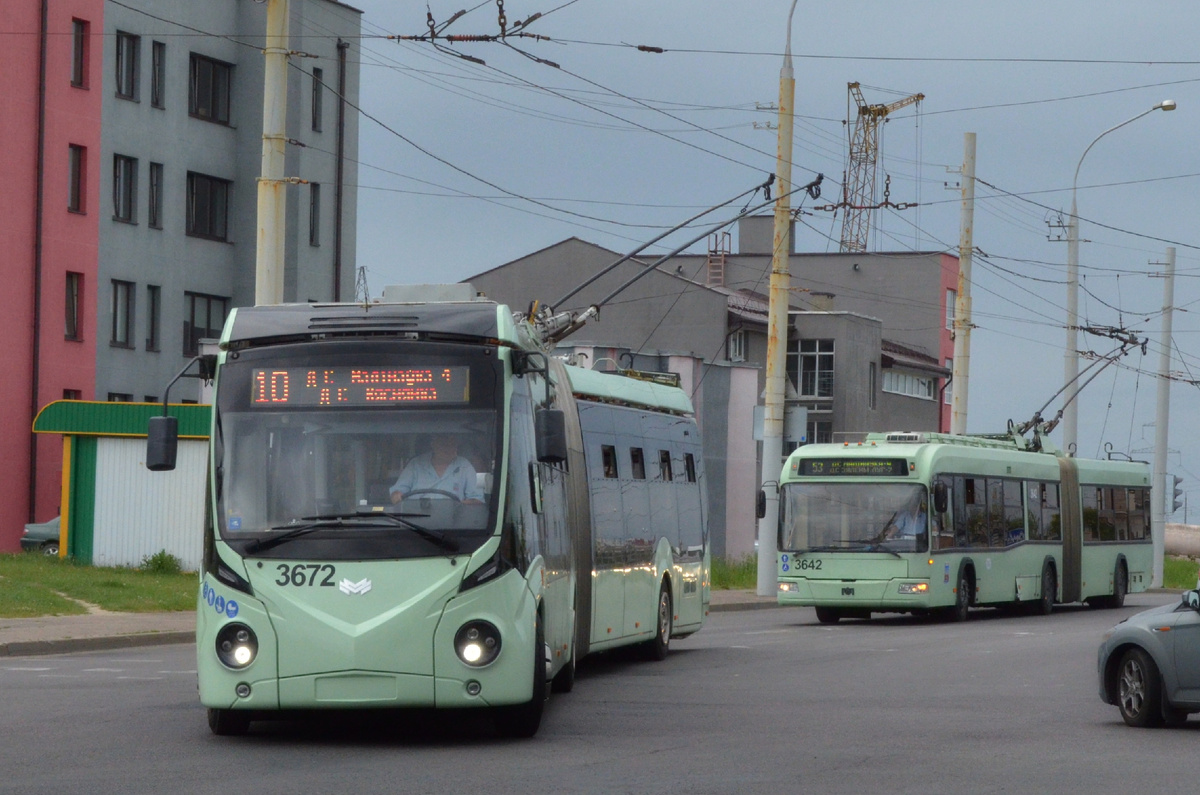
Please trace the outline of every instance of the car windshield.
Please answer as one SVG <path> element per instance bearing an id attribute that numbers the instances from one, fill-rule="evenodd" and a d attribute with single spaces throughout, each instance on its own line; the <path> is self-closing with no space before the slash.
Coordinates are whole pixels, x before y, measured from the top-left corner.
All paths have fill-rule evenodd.
<path id="1" fill-rule="evenodd" d="M 888 552 L 923 551 L 928 548 L 928 516 L 925 487 L 916 484 L 856 483 L 789 483 L 782 486 L 780 498 L 780 549 L 788 551 L 809 551 Z"/>
<path id="2" fill-rule="evenodd" d="M 306 387 L 310 370 L 285 361 L 267 368 L 250 356 L 222 367 L 218 389 L 218 415 L 214 437 L 220 535 L 248 555 L 337 558 L 432 556 L 474 549 L 492 533 L 497 500 L 495 490 L 498 435 L 494 380 L 494 356 L 482 365 L 448 355 L 382 362 L 379 356 L 361 357 L 375 369 L 355 369 L 340 359 L 324 368 L 312 366 L 317 386 Z M 402 388 L 392 385 L 339 393 L 336 383 L 325 390 L 332 402 L 323 402 L 322 389 L 326 382 L 341 382 L 365 372 L 378 380 L 430 370 L 429 361 L 446 362 L 447 383 L 453 382 L 454 395 L 412 400 L 410 385 L 399 399 L 392 399 Z M 388 398 L 381 407 L 373 402 L 384 391 Z"/>

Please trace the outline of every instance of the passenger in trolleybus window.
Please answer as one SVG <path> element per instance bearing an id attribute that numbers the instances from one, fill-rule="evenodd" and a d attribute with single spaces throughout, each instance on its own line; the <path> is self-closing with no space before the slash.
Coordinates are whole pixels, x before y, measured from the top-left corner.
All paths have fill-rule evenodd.
<path id="1" fill-rule="evenodd" d="M 458 453 L 458 436 L 452 433 L 437 433 L 432 438 L 430 451 L 418 456 L 408 463 L 390 489 L 390 499 L 394 505 L 408 496 L 424 496 L 432 498 L 451 498 L 466 504 L 482 504 L 483 494 L 479 487 L 476 470 L 469 460 Z"/>

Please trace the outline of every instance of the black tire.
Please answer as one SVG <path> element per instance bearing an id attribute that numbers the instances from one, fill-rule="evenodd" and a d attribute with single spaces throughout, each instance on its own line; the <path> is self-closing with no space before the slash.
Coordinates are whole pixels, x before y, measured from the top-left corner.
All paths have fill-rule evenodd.
<path id="1" fill-rule="evenodd" d="M 1043 568 L 1042 577 L 1041 596 L 1039 600 L 1036 604 L 1036 610 L 1039 615 L 1050 615 L 1053 609 L 1054 604 L 1057 591 L 1057 582 L 1055 573 L 1053 568 L 1047 564 Z"/>
<path id="2" fill-rule="evenodd" d="M 835 624 L 839 622 L 842 617 L 842 613 L 838 608 L 820 607 L 816 607 L 815 610 L 818 622 L 822 624 Z"/>
<path id="3" fill-rule="evenodd" d="M 497 708 L 494 716 L 497 730 L 500 735 L 509 738 L 529 738 L 535 735 L 538 730 L 543 715 L 546 698 L 547 685 L 544 632 L 539 614 L 536 619 L 534 655 L 533 659 L 532 692 L 530 701 L 522 704 Z"/>
<path id="4" fill-rule="evenodd" d="M 645 657 L 652 661 L 661 661 L 668 657 L 670 638 L 673 630 L 673 605 L 669 583 L 665 580 L 661 583 L 655 617 L 655 636 L 643 646 Z"/>
<path id="5" fill-rule="evenodd" d="M 1153 661 L 1145 651 L 1135 647 L 1126 652 L 1121 659 L 1118 670 L 1118 697 L 1117 704 L 1124 722 L 1129 726 L 1146 728 L 1160 725 L 1163 721 L 1161 678 Z"/>
<path id="6" fill-rule="evenodd" d="M 576 658 L 575 645 L 573 642 L 571 650 L 571 656 L 567 664 L 562 667 L 552 680 L 551 685 L 551 691 L 554 693 L 568 693 L 572 691 L 575 682 L 576 666 Z"/>
<path id="7" fill-rule="evenodd" d="M 223 736 L 239 736 L 245 734 L 248 729 L 250 721 L 248 716 L 245 712 L 227 709 L 207 708 L 207 719 L 210 730 L 214 735 Z"/>
<path id="8" fill-rule="evenodd" d="M 964 622 L 968 620 L 972 600 L 973 578 L 967 568 L 962 568 L 959 573 L 955 593 L 955 603 L 947 612 L 948 619 L 955 622 Z"/>
<path id="9" fill-rule="evenodd" d="M 1128 576 L 1124 562 L 1118 562 L 1114 577 L 1113 594 L 1105 599 L 1103 603 L 1103 607 L 1115 609 L 1123 607 L 1128 590 Z"/>
<path id="10" fill-rule="evenodd" d="M 41 549 L 42 554 L 49 557 L 57 557 L 59 554 L 59 542 L 55 541 L 51 541 L 44 544 Z"/>

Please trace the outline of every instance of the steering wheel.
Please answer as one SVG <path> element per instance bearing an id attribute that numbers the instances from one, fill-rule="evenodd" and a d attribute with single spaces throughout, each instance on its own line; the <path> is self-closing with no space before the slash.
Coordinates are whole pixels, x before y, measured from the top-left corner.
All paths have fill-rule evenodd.
<path id="1" fill-rule="evenodd" d="M 433 494 L 448 498 L 460 503 L 461 499 L 452 492 L 446 490 L 430 488 L 424 489 L 416 489 L 403 495 L 403 501 L 421 494 Z"/>

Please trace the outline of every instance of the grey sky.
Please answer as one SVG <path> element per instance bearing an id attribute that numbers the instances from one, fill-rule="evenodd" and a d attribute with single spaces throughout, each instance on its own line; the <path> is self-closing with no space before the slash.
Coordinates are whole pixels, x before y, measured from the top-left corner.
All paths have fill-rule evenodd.
<path id="1" fill-rule="evenodd" d="M 1085 148 L 1100 133 L 1169 97 L 1179 103 L 1173 113 L 1155 112 L 1105 137 L 1088 154 L 1079 174 L 1081 323 L 1127 327 L 1151 339 L 1147 356 L 1137 352 L 1104 372 L 1085 390 L 1080 409 L 1080 455 L 1104 455 L 1104 443 L 1150 461 L 1163 294 L 1158 272 L 1168 244 L 1177 247 L 1174 371 L 1200 379 L 1196 310 L 1200 236 L 1188 221 L 1196 215 L 1200 163 L 1190 139 L 1200 117 L 1200 59 L 1193 45 L 1200 9 L 1190 2 L 810 2 L 800 0 L 793 27 L 796 106 L 793 182 L 826 174 L 821 205 L 838 199 L 844 167 L 848 81 L 862 82 L 868 103 L 885 103 L 921 91 L 926 100 L 894 114 L 884 131 L 878 194 L 888 173 L 892 202 L 920 202 L 921 207 L 877 216 L 869 250 L 958 250 L 960 194 L 944 189 L 962 163 L 964 132 L 977 133 L 977 177 L 999 189 L 977 186 L 975 280 L 969 431 L 990 431 L 1027 418 L 1062 385 L 1066 243 L 1048 241 L 1057 212 L 1069 209 L 1072 174 Z M 486 67 L 436 51 L 426 43 L 364 39 L 361 107 L 392 130 L 364 118 L 361 126 L 358 257 L 375 295 L 388 283 L 459 280 L 574 235 L 623 252 L 703 208 L 759 184 L 774 168 L 776 144 L 771 104 L 776 103 L 789 0 L 750 3 L 604 0 L 506 0 L 508 27 L 536 12 L 550 12 L 527 28 L 552 40 L 510 39 L 514 48 L 561 65 L 556 70 L 497 43 L 454 44 L 453 50 L 486 61 Z M 1189 448 L 1199 426 L 1197 386 L 1173 385 L 1170 464 L 1200 499 L 1200 459 Z M 426 5 L 361 0 L 365 35 L 426 33 Z M 445 32 L 490 35 L 498 32 L 497 5 L 429 0 L 437 24 L 464 7 L 470 11 Z M 841 218 L 817 211 L 798 226 L 798 251 L 836 250 Z M 1115 343 L 1084 334 L 1080 347 L 1106 353 Z M 638 52 L 639 44 L 663 47 L 664 55 Z"/>

